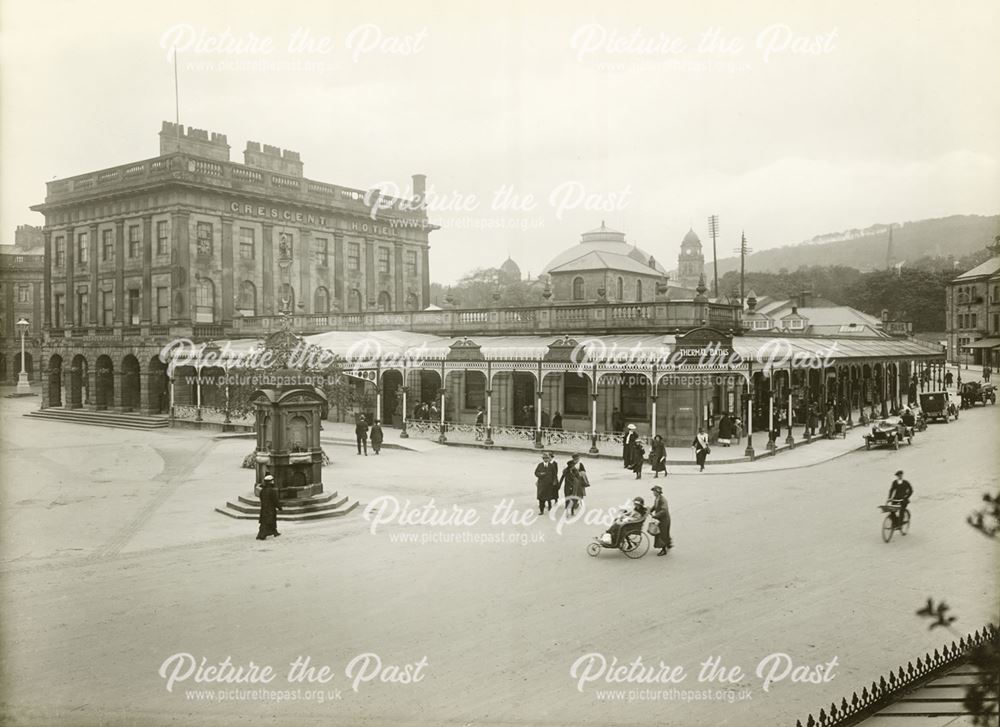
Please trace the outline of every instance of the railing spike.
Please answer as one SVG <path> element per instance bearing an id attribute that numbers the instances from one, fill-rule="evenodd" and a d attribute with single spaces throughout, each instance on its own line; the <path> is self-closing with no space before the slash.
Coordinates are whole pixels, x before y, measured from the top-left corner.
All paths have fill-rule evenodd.
<path id="1" fill-rule="evenodd" d="M 914 667 L 912 662 L 908 662 L 907 673 L 912 676 L 914 671 Z"/>
<path id="2" fill-rule="evenodd" d="M 826 714 L 824 709 L 821 709 L 819 713 L 819 724 L 822 725 L 826 724 L 827 718 L 826 719 Z"/>
<path id="3" fill-rule="evenodd" d="M 806 727 L 816 727 L 816 722 L 812 715 L 810 713 L 807 720 Z"/>
<path id="4" fill-rule="evenodd" d="M 846 712 L 849 710 L 849 706 L 845 697 L 842 699 L 841 708 L 841 712 Z"/>
<path id="5" fill-rule="evenodd" d="M 835 721 L 837 716 L 838 711 L 837 707 L 835 703 L 831 703 L 830 715 L 831 721 Z"/>
<path id="6" fill-rule="evenodd" d="M 867 687 L 863 688 L 863 689 L 861 701 L 862 704 L 866 704 L 869 700 L 869 693 Z"/>
<path id="7" fill-rule="evenodd" d="M 798 718 L 796 722 L 796 727 L 803 727 L 803 726 L 800 719 L 799 721 Z"/>
<path id="8" fill-rule="evenodd" d="M 860 701 L 856 691 L 853 694 L 851 703 L 854 708 L 856 709 Z"/>

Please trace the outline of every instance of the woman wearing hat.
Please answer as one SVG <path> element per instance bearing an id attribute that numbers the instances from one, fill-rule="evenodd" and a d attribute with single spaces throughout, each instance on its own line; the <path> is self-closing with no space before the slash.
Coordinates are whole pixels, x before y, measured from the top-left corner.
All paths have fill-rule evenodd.
<path id="1" fill-rule="evenodd" d="M 665 463 L 666 459 L 665 445 L 661 435 L 656 435 L 651 443 L 650 458 L 651 467 L 654 474 L 654 478 L 658 478 L 659 473 L 667 474 Z"/>
<path id="2" fill-rule="evenodd" d="M 698 432 L 692 443 L 694 449 L 696 461 L 700 468 L 699 471 L 703 471 L 705 466 L 706 458 L 710 452 L 709 439 L 704 427 L 699 427 Z"/>
<path id="3" fill-rule="evenodd" d="M 606 532 L 611 535 L 611 546 L 617 546 L 620 541 L 622 528 L 626 525 L 640 523 L 644 520 L 647 512 L 643 498 L 637 497 L 632 501 L 630 510 L 623 510 Z"/>
<path id="4" fill-rule="evenodd" d="M 558 499 L 558 465 L 553 461 L 550 453 L 546 452 L 541 454 L 542 460 L 535 468 L 536 484 L 536 494 L 540 515 L 544 513 L 546 505 L 550 511 L 554 501 Z"/>
<path id="5" fill-rule="evenodd" d="M 570 515 L 574 514 L 586 494 L 587 482 L 583 473 L 584 468 L 577 454 L 568 462 L 558 482 L 564 483 L 564 494 L 566 498 L 566 508 Z"/>
<path id="6" fill-rule="evenodd" d="M 636 429 L 636 425 L 630 423 L 627 427 L 626 431 L 623 437 L 623 465 L 625 469 L 634 469 L 635 445 L 638 440 L 638 435 Z"/>
<path id="7" fill-rule="evenodd" d="M 267 474 L 264 479 L 260 494 L 260 507 L 258 540 L 266 540 L 268 535 L 281 536 L 276 527 L 277 517 L 277 511 L 281 509 L 277 491 L 275 487 L 273 475 Z"/>
<path id="8" fill-rule="evenodd" d="M 650 508 L 650 516 L 657 521 L 659 531 L 654 537 L 654 546 L 660 549 L 657 555 L 661 556 L 666 554 L 667 550 L 673 547 L 672 541 L 670 535 L 671 520 L 666 500 L 662 493 L 662 487 L 655 485 L 651 489 L 655 496 Z"/>

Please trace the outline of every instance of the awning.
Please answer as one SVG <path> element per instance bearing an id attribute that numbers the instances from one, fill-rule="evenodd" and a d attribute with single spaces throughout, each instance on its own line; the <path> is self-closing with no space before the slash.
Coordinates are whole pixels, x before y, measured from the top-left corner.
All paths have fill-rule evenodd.
<path id="1" fill-rule="evenodd" d="M 988 349 L 1000 347 L 1000 338 L 984 338 L 961 347 L 963 348 L 972 349 Z"/>

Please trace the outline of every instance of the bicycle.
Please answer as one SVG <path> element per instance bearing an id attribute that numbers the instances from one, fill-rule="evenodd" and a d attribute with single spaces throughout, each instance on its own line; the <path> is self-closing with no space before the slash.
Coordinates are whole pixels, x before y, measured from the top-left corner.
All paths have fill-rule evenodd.
<path id="1" fill-rule="evenodd" d="M 884 505 L 880 505 L 879 508 L 882 512 L 887 513 L 882 525 L 882 538 L 887 544 L 891 540 L 894 532 L 898 530 L 903 537 L 909 532 L 911 517 L 910 510 L 901 507 L 898 500 L 891 500 Z"/>

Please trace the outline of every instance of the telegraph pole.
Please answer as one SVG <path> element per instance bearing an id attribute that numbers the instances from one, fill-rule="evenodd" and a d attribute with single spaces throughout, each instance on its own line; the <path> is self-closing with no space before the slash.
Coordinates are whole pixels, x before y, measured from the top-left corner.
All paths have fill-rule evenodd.
<path id="1" fill-rule="evenodd" d="M 740 286 L 740 292 L 741 308 L 745 303 L 745 261 L 746 255 L 753 251 L 748 247 L 745 232 L 741 232 L 741 244 L 739 248 L 733 251 L 740 255 L 741 259 Z"/>
<path id="2" fill-rule="evenodd" d="M 718 215 L 711 215 L 708 219 L 709 233 L 712 239 L 713 247 L 714 290 L 714 297 L 718 299 L 719 293 L 717 263 L 717 256 L 716 241 L 719 229 L 718 224 Z"/>

